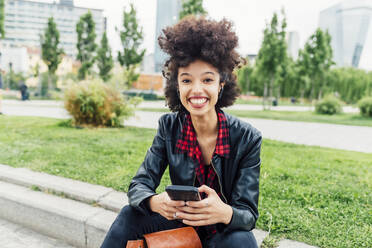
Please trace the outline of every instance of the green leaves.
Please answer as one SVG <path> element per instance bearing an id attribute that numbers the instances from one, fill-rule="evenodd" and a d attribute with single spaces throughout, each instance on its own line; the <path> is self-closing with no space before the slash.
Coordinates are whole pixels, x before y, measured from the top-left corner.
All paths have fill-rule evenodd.
<path id="1" fill-rule="evenodd" d="M 54 21 L 53 17 L 49 17 L 47 27 L 45 30 L 44 34 L 41 38 L 42 60 L 43 58 L 44 63 L 48 66 L 48 69 L 49 73 L 54 74 L 58 67 L 58 66 L 62 60 L 63 50 L 64 49 L 59 48 L 59 41 L 60 35 L 55 22 Z"/>
<path id="2" fill-rule="evenodd" d="M 275 12 L 272 18 L 270 24 L 267 24 L 264 32 L 264 36 L 262 44 L 258 54 L 257 63 L 257 73 L 265 76 L 261 81 L 264 85 L 264 106 L 267 99 L 267 94 L 269 90 L 270 97 L 272 97 L 275 84 L 281 82 L 279 79 L 283 71 L 285 71 L 284 67 L 287 65 L 288 55 L 287 56 L 286 32 L 285 30 L 287 25 L 285 16 L 283 10 L 283 18 L 281 22 L 280 21 L 277 14 Z"/>
<path id="3" fill-rule="evenodd" d="M 0 32 L 1 38 L 5 38 L 4 19 L 5 18 L 4 7 L 5 5 L 4 0 L 0 0 Z"/>
<path id="4" fill-rule="evenodd" d="M 78 38 L 77 45 L 78 53 L 77 58 L 81 63 L 81 67 L 79 68 L 78 75 L 79 79 L 85 79 L 87 74 L 90 74 L 90 70 L 94 64 L 96 58 L 95 54 L 97 47 L 95 41 L 96 37 L 95 30 L 95 24 L 92 15 L 89 10 L 86 14 L 81 16 L 79 21 L 76 26 L 76 29 Z"/>
<path id="5" fill-rule="evenodd" d="M 97 55 L 97 63 L 99 70 L 99 74 L 103 81 L 108 81 L 111 77 L 111 76 L 110 72 L 114 65 L 110 47 L 109 46 L 106 32 L 105 32 L 102 37 L 101 42 L 101 46 L 98 50 Z"/>
<path id="6" fill-rule="evenodd" d="M 122 67 L 124 65 L 125 74 L 131 75 L 126 77 L 126 83 L 128 87 L 131 87 L 132 83 L 138 79 L 139 75 L 136 71 L 136 69 L 143 59 L 145 53 L 145 49 L 141 50 L 139 48 L 143 40 L 143 29 L 138 24 L 136 15 L 136 11 L 132 3 L 129 10 L 130 11 L 123 11 L 123 28 L 120 32 L 120 37 L 122 45 L 123 51 L 118 51 L 118 60 Z"/>
<path id="7" fill-rule="evenodd" d="M 317 87 L 318 97 L 320 98 L 324 89 L 326 80 L 325 79 L 331 67 L 334 63 L 332 59 L 333 55 L 331 45 L 331 37 L 328 32 L 323 32 L 319 27 L 312 36 L 307 41 L 303 50 L 300 50 L 299 55 L 298 65 L 301 73 L 304 77 L 306 75 L 310 80 L 311 87 L 310 98 L 313 99 Z M 302 87 L 304 87 L 306 82 L 302 80 Z"/>
<path id="8" fill-rule="evenodd" d="M 193 15 L 197 16 L 202 15 L 207 15 L 207 11 L 202 7 L 203 0 L 183 0 L 182 3 L 182 9 L 179 15 L 179 19 L 183 19 L 185 17 L 189 15 Z"/>

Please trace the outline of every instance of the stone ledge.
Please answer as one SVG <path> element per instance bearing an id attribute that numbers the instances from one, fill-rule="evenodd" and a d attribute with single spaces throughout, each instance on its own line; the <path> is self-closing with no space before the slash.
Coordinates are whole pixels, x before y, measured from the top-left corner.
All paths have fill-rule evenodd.
<path id="1" fill-rule="evenodd" d="M 100 246 L 106 233 L 117 214 L 117 213 L 83 203 L 68 199 L 59 197 L 41 192 L 34 191 L 20 186 L 2 182 L 0 182 L 0 217 L 10 221 L 32 229 L 42 234 L 65 241 L 77 247 L 88 248 L 95 248 Z"/>
<path id="2" fill-rule="evenodd" d="M 97 203 L 104 208 L 113 211 L 119 212 L 122 207 L 129 203 L 125 193 L 119 192 L 107 187 L 96 185 L 61 177 L 33 171 L 26 168 L 15 168 L 0 164 L 0 180 L 3 181 L 31 188 L 34 185 L 44 191 L 49 191 L 57 194 L 61 194 L 69 198 L 90 204 Z"/>

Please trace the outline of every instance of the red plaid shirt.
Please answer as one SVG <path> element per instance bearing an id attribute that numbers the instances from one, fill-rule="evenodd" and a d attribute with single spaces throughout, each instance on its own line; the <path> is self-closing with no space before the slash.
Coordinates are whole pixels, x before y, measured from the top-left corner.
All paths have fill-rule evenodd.
<path id="1" fill-rule="evenodd" d="M 196 177 L 197 181 L 195 186 L 200 186 L 204 184 L 211 188 L 215 190 L 221 199 L 222 196 L 221 191 L 216 173 L 212 165 L 206 165 L 203 160 L 201 149 L 197 141 L 196 133 L 192 124 L 191 118 L 189 114 L 187 114 L 183 127 L 181 138 L 177 141 L 176 148 L 178 153 L 187 152 L 188 156 L 195 160 L 197 164 L 195 169 Z M 222 112 L 218 112 L 218 133 L 215 150 L 212 156 L 216 154 L 223 157 L 228 158 L 230 150 L 229 139 L 229 131 L 227 127 L 227 121 L 225 116 Z M 208 236 L 216 233 L 216 225 L 211 225 L 205 227 Z M 201 194 L 202 200 L 207 196 L 203 193 Z"/>

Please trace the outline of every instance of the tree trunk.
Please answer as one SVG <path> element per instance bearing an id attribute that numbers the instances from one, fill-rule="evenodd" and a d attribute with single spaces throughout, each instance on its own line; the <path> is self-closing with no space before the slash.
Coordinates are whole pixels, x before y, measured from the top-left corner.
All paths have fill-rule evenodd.
<path id="1" fill-rule="evenodd" d="M 49 73 L 48 71 L 48 93 L 52 90 L 51 75 L 50 71 Z"/>
<path id="2" fill-rule="evenodd" d="M 268 103 L 269 109 L 268 107 L 269 111 L 271 109 L 273 93 L 273 92 L 274 76 L 271 76 L 269 90 L 269 95 L 270 93 L 269 98 L 269 105 Z"/>
<path id="3" fill-rule="evenodd" d="M 265 106 L 267 95 L 267 84 L 265 81 L 264 85 L 263 100 L 263 109 L 266 110 L 266 106 Z"/>
<path id="4" fill-rule="evenodd" d="M 305 103 L 304 102 L 304 94 L 305 90 L 303 89 L 301 89 L 301 97 L 300 95 L 301 100 L 301 104 Z"/>
<path id="5" fill-rule="evenodd" d="M 312 84 L 312 86 L 310 94 L 310 104 L 313 105 L 313 100 L 314 92 L 315 88 L 314 90 L 315 86 L 313 81 Z"/>
<path id="6" fill-rule="evenodd" d="M 247 94 L 249 97 L 250 93 L 249 95 L 250 81 L 248 76 L 246 73 L 246 78 L 247 90 Z"/>
<path id="7" fill-rule="evenodd" d="M 318 100 L 321 100 L 322 96 L 322 89 L 320 89 L 318 95 Z"/>
<path id="8" fill-rule="evenodd" d="M 251 95 L 250 94 L 249 91 L 250 81 L 251 80 L 247 79 L 247 96 Z"/>

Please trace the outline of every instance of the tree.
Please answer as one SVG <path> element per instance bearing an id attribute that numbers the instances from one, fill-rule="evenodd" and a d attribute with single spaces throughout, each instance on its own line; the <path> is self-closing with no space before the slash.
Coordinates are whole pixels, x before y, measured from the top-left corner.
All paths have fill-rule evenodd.
<path id="1" fill-rule="evenodd" d="M 198 16 L 201 15 L 207 15 L 207 11 L 202 7 L 203 0 L 183 0 L 182 3 L 182 9 L 179 15 L 179 19 L 181 19 L 185 17 L 185 16 L 192 15 Z"/>
<path id="2" fill-rule="evenodd" d="M 55 22 L 52 16 L 48 20 L 47 28 L 45 29 L 44 33 L 41 37 L 41 42 L 42 58 L 44 62 L 48 68 L 48 89 L 52 89 L 51 79 L 54 75 L 58 67 L 62 60 L 63 49 L 59 48 L 59 37 L 60 35 Z"/>
<path id="3" fill-rule="evenodd" d="M 123 15 L 123 29 L 120 33 L 120 37 L 123 49 L 123 51 L 118 51 L 118 60 L 122 67 L 124 65 L 124 74 L 126 79 L 126 83 L 129 88 L 137 79 L 138 79 L 139 75 L 136 71 L 136 69 L 141 62 L 143 58 L 145 53 L 145 49 L 141 50 L 139 48 L 143 40 L 143 32 L 142 27 L 139 26 L 136 15 L 136 11 L 133 5 L 134 4 L 130 4 L 130 9 L 127 13 L 124 8 Z"/>
<path id="4" fill-rule="evenodd" d="M 299 66 L 301 67 L 301 71 L 305 77 L 307 76 L 310 80 L 310 85 L 311 89 L 310 96 L 310 102 L 314 97 L 314 95 L 317 89 L 319 100 L 322 96 L 322 93 L 326 84 L 326 77 L 331 67 L 334 63 L 332 58 L 331 37 L 328 32 L 329 31 L 323 32 L 319 27 L 315 32 L 308 40 L 305 45 L 304 49 L 299 51 Z"/>
<path id="5" fill-rule="evenodd" d="M 263 105 L 265 109 L 265 103 L 267 103 L 267 96 L 269 92 L 270 100 L 272 97 L 275 83 L 279 83 L 280 73 L 283 69 L 282 66 L 286 64 L 286 60 L 288 59 L 287 50 L 286 39 L 286 33 L 285 29 L 287 25 L 283 10 L 282 14 L 284 16 L 281 24 L 278 18 L 278 16 L 275 12 L 271 20 L 271 23 L 266 25 L 264 32 L 264 36 L 262 44 L 258 54 L 257 63 L 256 61 L 257 69 L 257 73 L 265 76 L 261 77 L 264 85 L 263 100 Z"/>
<path id="6" fill-rule="evenodd" d="M 95 42 L 96 37 L 95 30 L 95 24 L 92 15 L 89 10 L 87 13 L 81 16 L 79 21 L 76 26 L 77 35 L 78 37 L 77 46 L 78 52 L 77 59 L 81 62 L 81 66 L 78 72 L 78 77 L 80 80 L 85 79 L 87 74 L 90 74 L 91 69 L 94 64 L 96 58 L 95 53 L 97 48 L 97 44 Z"/>
<path id="7" fill-rule="evenodd" d="M 111 78 L 111 76 L 110 72 L 114 65 L 110 47 L 109 46 L 106 32 L 105 32 L 102 37 L 101 41 L 101 45 L 97 53 L 97 62 L 99 70 L 99 74 L 102 79 L 106 82 L 107 81 Z"/>
<path id="8" fill-rule="evenodd" d="M 4 22 L 5 14 L 4 9 L 5 5 L 4 0 L 0 0 L 0 32 L 1 38 L 4 38 L 5 36 Z"/>
<path id="9" fill-rule="evenodd" d="M 240 67 L 237 71 L 237 81 L 239 86 L 242 93 L 249 94 L 250 89 L 251 77 L 254 68 L 250 65 L 249 60 L 248 58 L 247 60 L 247 64 L 241 68 Z"/>

